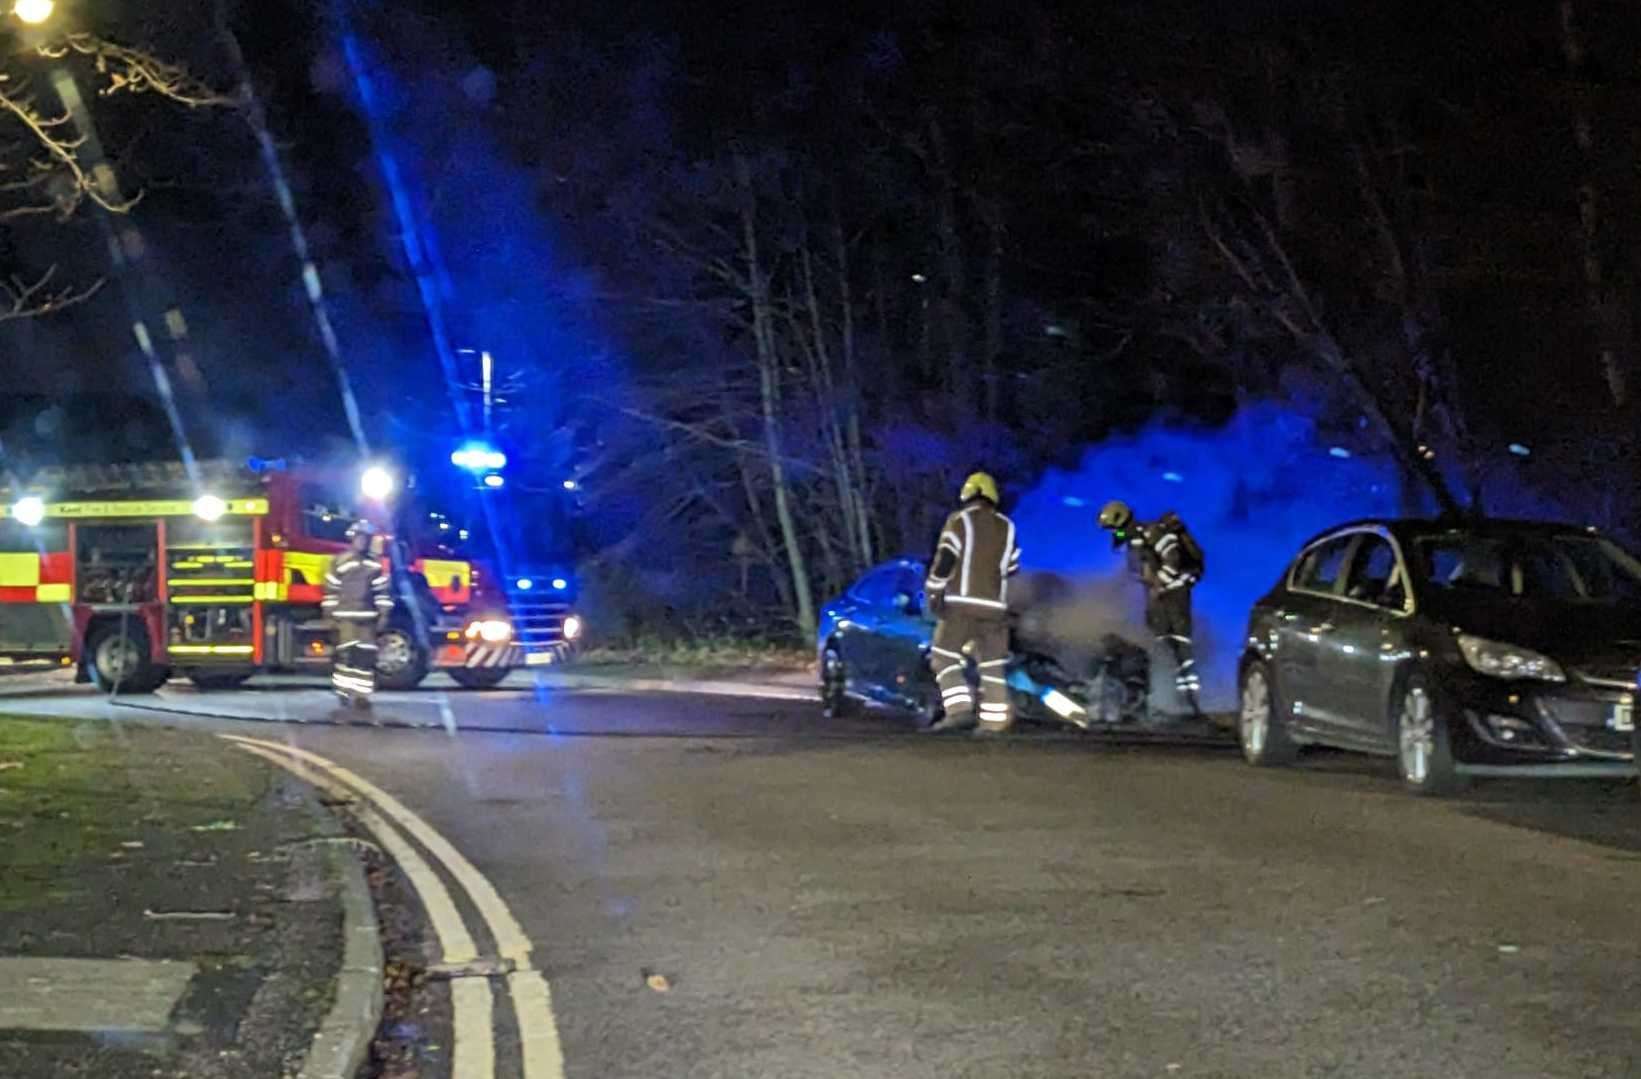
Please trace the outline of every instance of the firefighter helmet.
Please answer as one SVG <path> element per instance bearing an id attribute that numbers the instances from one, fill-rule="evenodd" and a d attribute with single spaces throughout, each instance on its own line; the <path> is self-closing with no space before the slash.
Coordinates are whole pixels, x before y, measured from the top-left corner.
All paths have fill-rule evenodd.
<path id="1" fill-rule="evenodd" d="M 1101 510 L 1098 516 L 1098 527 L 1115 532 L 1125 530 L 1133 524 L 1134 516 L 1132 509 L 1128 504 L 1119 500 L 1114 500 L 1107 503 Z"/>
<path id="2" fill-rule="evenodd" d="M 1000 502 L 999 491 L 996 480 L 989 473 L 977 471 L 968 476 L 961 487 L 960 502 L 966 502 L 977 497 L 986 499 L 995 505 Z"/>

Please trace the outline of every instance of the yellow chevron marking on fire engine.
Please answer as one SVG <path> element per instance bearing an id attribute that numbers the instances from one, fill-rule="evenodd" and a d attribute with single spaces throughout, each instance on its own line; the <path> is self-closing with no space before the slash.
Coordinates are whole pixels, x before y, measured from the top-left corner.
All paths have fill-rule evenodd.
<path id="1" fill-rule="evenodd" d="M 198 605 L 209 604 L 216 605 L 249 604 L 253 602 L 253 597 L 245 595 L 221 596 L 178 596 L 172 595 L 169 602 L 176 605 Z"/>
<path id="2" fill-rule="evenodd" d="M 459 587 L 464 590 L 470 587 L 471 579 L 471 564 L 465 561 L 428 559 L 421 562 L 422 572 L 432 588 L 444 588 L 449 586 L 450 581 L 454 579 L 459 582 Z"/>
<path id="3" fill-rule="evenodd" d="M 287 585 L 303 583 L 310 585 L 321 585 L 334 557 L 327 555 L 287 550 L 283 552 L 284 574 L 283 583 Z M 295 580 L 295 572 L 300 572 L 302 581 Z"/>
<path id="4" fill-rule="evenodd" d="M 254 584 L 253 595 L 256 600 L 282 600 L 288 598 L 288 586 L 280 582 L 266 581 Z"/>
<path id="5" fill-rule="evenodd" d="M 36 586 L 36 602 L 43 603 L 67 603 L 72 599 L 71 585 L 64 583 L 58 584 L 42 584 Z"/>
<path id="6" fill-rule="evenodd" d="M 0 587 L 33 587 L 39 584 L 40 558 L 36 553 L 0 553 Z"/>

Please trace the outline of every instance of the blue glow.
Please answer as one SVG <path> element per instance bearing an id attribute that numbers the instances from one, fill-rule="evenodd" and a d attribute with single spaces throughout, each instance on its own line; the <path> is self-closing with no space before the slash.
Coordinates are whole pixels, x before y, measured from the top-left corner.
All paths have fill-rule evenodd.
<path id="1" fill-rule="evenodd" d="M 1066 506 L 1074 508 L 1083 508 L 1089 504 L 1085 500 L 1077 496 L 1068 495 L 1062 498 L 1062 503 Z"/>
<path id="2" fill-rule="evenodd" d="M 562 578 L 555 578 L 552 582 L 552 587 L 558 591 L 565 591 L 568 587 L 568 583 L 566 579 Z"/>
<path id="3" fill-rule="evenodd" d="M 497 471 L 506 467 L 508 460 L 505 454 L 482 442 L 467 442 L 450 454 L 451 463 L 465 470 L 477 472 L 488 471 Z"/>
<path id="4" fill-rule="evenodd" d="M 568 491 L 574 491 L 578 489 L 579 485 L 574 479 L 565 479 L 562 483 L 562 487 Z"/>
<path id="5" fill-rule="evenodd" d="M 1332 446 L 1328 452 L 1330 456 L 1339 459 L 1350 459 L 1352 455 L 1350 450 L 1341 446 Z"/>
<path id="6" fill-rule="evenodd" d="M 498 489 L 504 486 L 506 480 L 501 475 L 495 474 L 488 474 L 483 479 L 483 483 L 485 487 L 492 489 Z"/>
<path id="7" fill-rule="evenodd" d="M 1046 632 L 1074 646 L 1066 657 L 1075 668 L 1077 646 L 1092 648 L 1103 634 L 1114 632 L 1145 642 L 1142 587 L 1125 576 L 1123 559 L 1070 499 L 1127 501 L 1143 521 L 1175 509 L 1205 549 L 1208 570 L 1195 595 L 1196 636 L 1204 677 L 1204 704 L 1217 709 L 1234 702 L 1234 670 L 1251 603 L 1270 589 L 1302 542 L 1319 531 L 1355 517 L 1397 514 L 1402 507 L 1399 475 L 1384 455 L 1358 455 L 1318 471 L 1313 462 L 1329 449 L 1312 419 L 1288 405 L 1262 404 L 1248 407 L 1219 429 L 1159 424 L 1087 449 L 1075 471 L 1048 471 L 1035 488 L 1022 494 L 1012 513 L 1021 537 L 1028 588 L 1036 575 L 1053 574 L 1071 588 L 1067 598 L 1046 608 Z M 1161 460 L 1192 477 L 1189 487 L 1168 486 L 1158 477 Z"/>
<path id="8" fill-rule="evenodd" d="M 1531 452 L 1530 448 L 1523 444 L 1517 443 L 1511 443 L 1508 447 L 1508 451 L 1513 455 L 1524 458 L 1530 456 Z"/>
<path id="9" fill-rule="evenodd" d="M 519 590 L 527 591 L 533 588 L 535 582 L 530 578 L 520 578 L 516 581 L 516 585 Z"/>
<path id="10" fill-rule="evenodd" d="M 1165 471 L 1162 476 L 1165 481 L 1176 484 L 1184 483 L 1182 475 L 1175 471 Z"/>

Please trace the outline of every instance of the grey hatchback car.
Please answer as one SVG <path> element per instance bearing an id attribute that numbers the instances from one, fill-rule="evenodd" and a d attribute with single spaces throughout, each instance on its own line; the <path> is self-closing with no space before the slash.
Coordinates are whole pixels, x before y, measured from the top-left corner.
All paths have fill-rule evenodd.
<path id="1" fill-rule="evenodd" d="M 1291 763 L 1302 745 L 1324 745 L 1394 757 L 1406 788 L 1418 793 L 1446 793 L 1469 776 L 1518 774 L 1576 776 L 1634 774 L 1636 757 L 1635 706 L 1641 662 L 1641 562 L 1611 540 L 1585 527 L 1540 522 L 1390 519 L 1345 524 L 1305 543 L 1273 589 L 1252 608 L 1239 673 L 1239 738 L 1246 761 L 1261 766 Z"/>

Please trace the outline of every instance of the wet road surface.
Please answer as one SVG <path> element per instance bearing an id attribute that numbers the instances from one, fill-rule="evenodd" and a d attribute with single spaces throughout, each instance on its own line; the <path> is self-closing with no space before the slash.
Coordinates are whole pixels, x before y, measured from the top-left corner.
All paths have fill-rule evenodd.
<path id="1" fill-rule="evenodd" d="M 329 699 L 301 683 L 226 695 L 173 690 L 128 709 L 55 688 L 0 694 L 0 711 L 166 722 L 277 740 L 325 755 L 394 794 L 462 849 L 515 910 L 549 979 L 569 1076 L 1480 1076 L 1641 1076 L 1641 809 L 1631 783 L 1486 783 L 1454 802 L 1419 801 L 1402 794 L 1387 764 L 1320 755 L 1289 771 L 1253 771 L 1226 749 L 1123 746 L 1055 735 L 992 743 L 918 736 L 892 715 L 829 722 L 809 702 L 539 689 L 385 695 L 377 708 L 387 728 L 333 726 Z"/>

